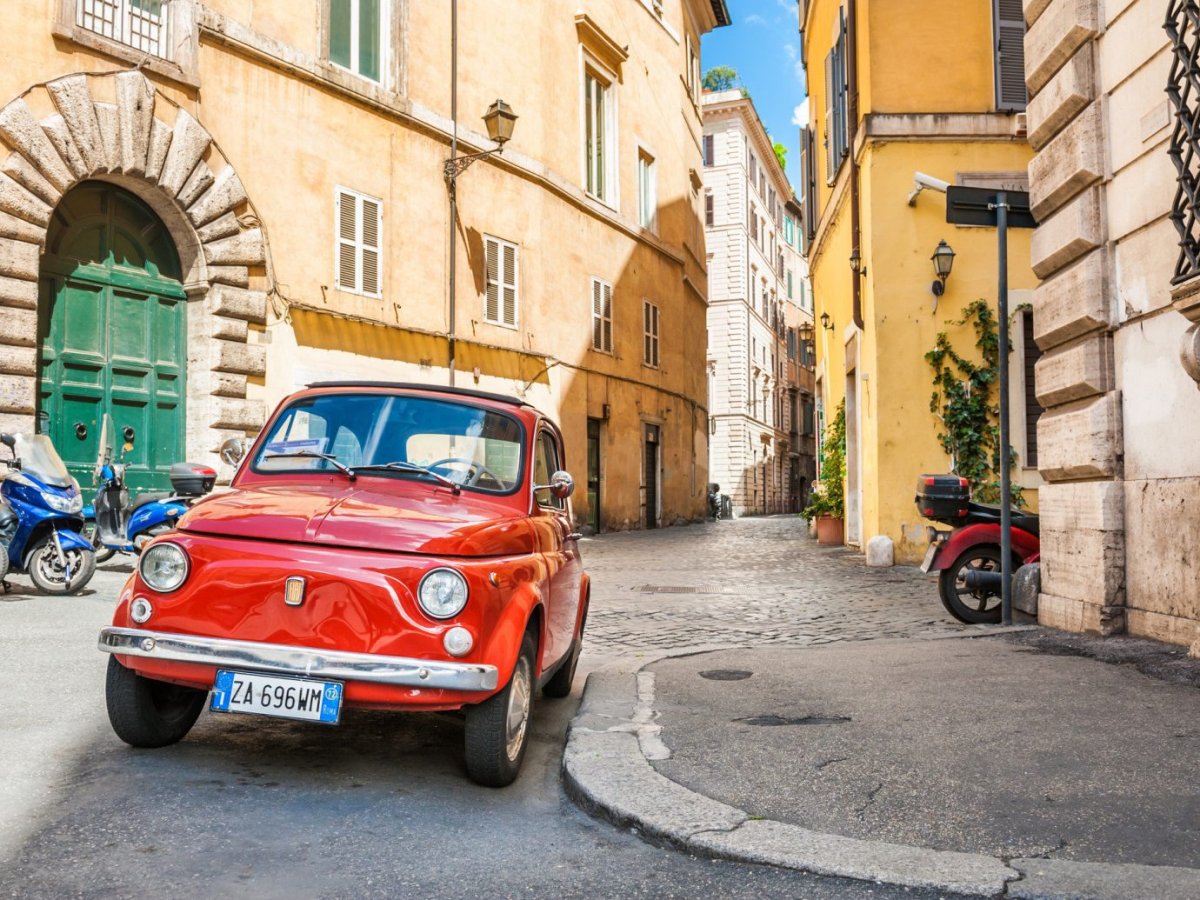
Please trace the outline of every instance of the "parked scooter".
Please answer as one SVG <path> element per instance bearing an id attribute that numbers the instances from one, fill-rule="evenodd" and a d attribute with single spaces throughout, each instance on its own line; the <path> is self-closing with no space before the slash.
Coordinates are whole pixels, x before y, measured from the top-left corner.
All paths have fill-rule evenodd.
<path id="1" fill-rule="evenodd" d="M 916 502 L 919 515 L 953 527 L 951 531 L 928 528 L 930 544 L 920 571 L 939 573 L 939 591 L 943 605 L 958 620 L 971 624 L 1000 622 L 1002 585 L 1001 562 L 1001 507 L 971 502 L 969 481 L 956 475 L 923 475 L 918 478 Z M 1023 564 L 1037 562 L 1040 557 L 1038 516 L 1013 509 L 1011 515 L 1012 572 Z"/>
<path id="2" fill-rule="evenodd" d="M 78 485 L 70 475 L 47 435 L 0 434 L 0 442 L 11 450 L 12 458 L 3 461 L 9 470 L 0 482 L 0 496 L 15 515 L 15 531 L 10 520 L 7 530 L 12 533 L 7 542 L 7 564 L 10 571 L 28 573 L 38 591 L 49 594 L 72 594 L 83 588 L 94 574 L 95 560 L 91 544 L 83 535 L 82 498 Z"/>
<path id="3" fill-rule="evenodd" d="M 191 463 L 176 463 L 171 466 L 169 474 L 173 489 L 173 493 L 153 492 L 143 493 L 131 502 L 125 481 L 126 467 L 123 461 L 124 450 L 119 460 L 114 462 L 113 440 L 115 435 L 111 415 L 105 414 L 102 421 L 99 454 L 94 473 L 94 481 L 99 487 L 93 504 L 83 509 L 83 514 L 89 525 L 97 562 L 104 562 L 118 552 L 138 554 L 145 543 L 155 536 L 174 529 L 178 520 L 198 498 L 211 491 L 217 473 L 209 467 Z M 128 449 L 133 436 L 131 428 L 122 434 L 124 448 Z"/>

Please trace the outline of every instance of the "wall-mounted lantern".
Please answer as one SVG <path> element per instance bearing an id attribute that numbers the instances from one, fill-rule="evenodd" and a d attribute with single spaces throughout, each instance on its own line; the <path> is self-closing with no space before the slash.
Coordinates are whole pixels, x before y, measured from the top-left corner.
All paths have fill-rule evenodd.
<path id="1" fill-rule="evenodd" d="M 940 240 L 931 258 L 937 279 L 931 286 L 931 290 L 935 297 L 941 297 L 944 293 L 946 280 L 951 272 L 956 253 L 944 240 Z"/>

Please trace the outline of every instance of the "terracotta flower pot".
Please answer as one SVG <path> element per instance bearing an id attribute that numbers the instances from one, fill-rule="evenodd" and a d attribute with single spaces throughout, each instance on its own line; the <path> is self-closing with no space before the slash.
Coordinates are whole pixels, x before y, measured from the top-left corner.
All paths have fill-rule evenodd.
<path id="1" fill-rule="evenodd" d="M 844 518 L 823 515 L 816 518 L 817 540 L 819 544 L 840 545 L 844 543 Z"/>

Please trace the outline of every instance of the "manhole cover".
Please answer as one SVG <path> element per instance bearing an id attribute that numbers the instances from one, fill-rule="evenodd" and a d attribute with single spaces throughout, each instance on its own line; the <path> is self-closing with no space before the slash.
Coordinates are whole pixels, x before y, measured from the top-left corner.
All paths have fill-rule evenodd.
<path id="1" fill-rule="evenodd" d="M 722 669 L 718 670 L 707 670 L 699 673 L 700 677 L 710 680 L 725 681 L 734 681 L 747 679 L 752 676 L 753 672 L 745 670 L 731 670 Z"/>
<path id="2" fill-rule="evenodd" d="M 818 716 L 784 717 L 776 715 L 763 715 L 736 719 L 731 721 L 757 726 L 823 725 L 843 724 L 851 721 L 851 717 L 837 716 Z"/>

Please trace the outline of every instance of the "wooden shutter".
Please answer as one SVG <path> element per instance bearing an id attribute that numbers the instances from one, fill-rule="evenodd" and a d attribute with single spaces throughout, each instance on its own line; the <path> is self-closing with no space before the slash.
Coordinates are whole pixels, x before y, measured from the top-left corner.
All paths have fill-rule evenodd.
<path id="1" fill-rule="evenodd" d="M 515 246 L 508 244 L 501 245 L 503 265 L 502 271 L 503 281 L 502 308 L 503 324 L 514 327 L 517 323 L 517 265 L 516 260 L 517 250 Z"/>
<path id="2" fill-rule="evenodd" d="M 1026 438 L 1024 458 L 1019 462 L 1022 467 L 1036 468 L 1038 464 L 1037 422 L 1044 410 L 1037 398 L 1035 382 L 1035 366 L 1042 353 L 1034 340 L 1033 314 L 1032 310 L 1022 310 L 1022 332 L 1024 357 L 1023 364 L 1026 428 Z"/>
<path id="3" fill-rule="evenodd" d="M 1026 108 L 1027 100 L 1024 66 L 1024 45 L 1025 24 L 1023 17 L 1022 0 L 993 0 L 993 11 L 995 43 L 995 76 L 997 109 L 1002 110 L 1022 110 Z"/>
<path id="4" fill-rule="evenodd" d="M 825 132 L 826 168 L 825 173 L 827 182 L 832 182 L 836 171 L 835 159 L 836 147 L 836 140 L 834 132 L 835 120 L 835 110 L 838 92 L 835 84 L 836 70 L 835 60 L 836 48 L 832 48 L 827 55 L 825 62 Z"/>
<path id="5" fill-rule="evenodd" d="M 612 285 L 604 282 L 603 287 L 603 349 L 608 352 L 613 352 L 612 323 Z"/>
<path id="6" fill-rule="evenodd" d="M 806 234 L 805 252 L 808 248 L 808 241 L 814 240 L 819 216 L 819 199 L 817 191 L 817 172 L 815 144 L 815 136 L 812 128 L 808 128 L 807 133 L 807 157 L 809 161 L 805 208 L 805 221 L 804 226 Z"/>
<path id="7" fill-rule="evenodd" d="M 336 283 L 339 289 L 350 291 L 359 291 L 357 241 L 358 204 L 356 195 L 342 191 L 337 192 L 337 262 Z"/>
<path id="8" fill-rule="evenodd" d="M 379 202 L 363 197 L 361 201 L 362 243 L 361 256 L 362 293 L 378 297 L 381 293 L 381 255 L 380 250 L 381 206 Z"/>
<path id="9" fill-rule="evenodd" d="M 705 166 L 713 167 L 714 161 L 714 136 L 710 134 L 703 136 L 703 161 Z"/>
<path id="10" fill-rule="evenodd" d="M 485 238 L 485 306 L 484 315 L 485 321 L 496 323 L 500 321 L 500 243 L 493 238 Z"/>

